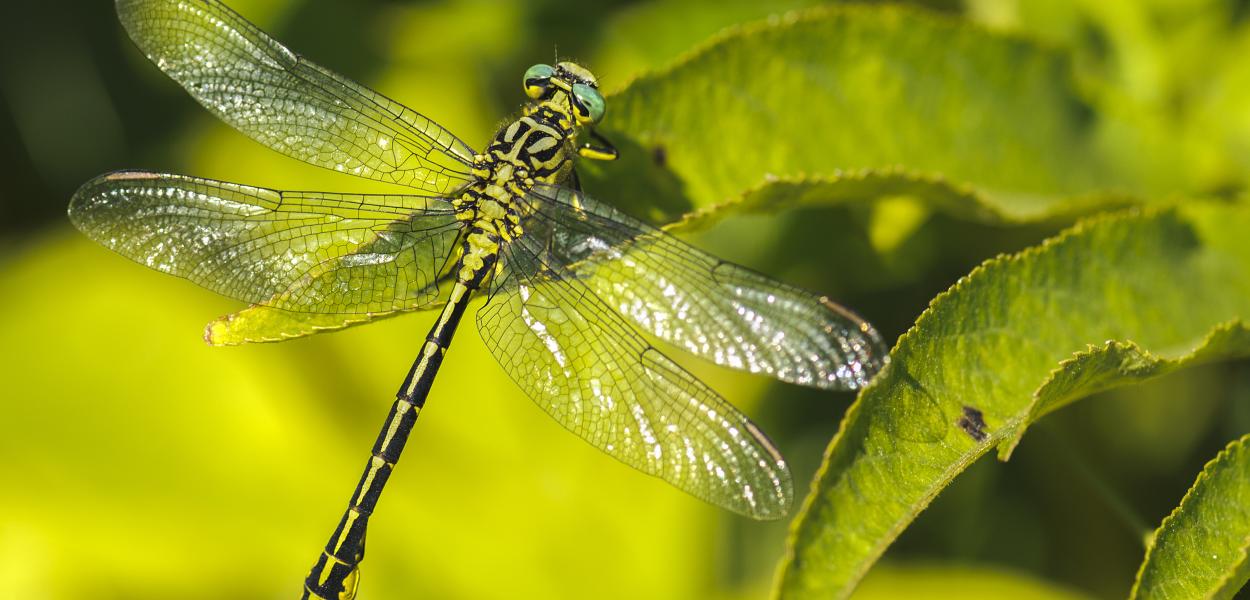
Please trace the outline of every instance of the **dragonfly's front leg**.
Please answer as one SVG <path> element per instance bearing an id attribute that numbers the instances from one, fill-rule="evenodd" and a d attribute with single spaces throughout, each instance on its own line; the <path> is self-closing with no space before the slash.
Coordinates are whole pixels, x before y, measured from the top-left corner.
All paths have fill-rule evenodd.
<path id="1" fill-rule="evenodd" d="M 588 159 L 609 161 L 614 160 L 618 157 L 618 152 L 611 142 L 593 130 L 587 130 L 592 141 L 582 145 L 578 151 L 580 156 Z"/>

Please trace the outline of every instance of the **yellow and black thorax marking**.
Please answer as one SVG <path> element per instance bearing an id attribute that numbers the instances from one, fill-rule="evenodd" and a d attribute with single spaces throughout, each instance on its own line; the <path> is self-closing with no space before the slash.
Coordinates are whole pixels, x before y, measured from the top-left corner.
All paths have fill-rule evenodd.
<path id="1" fill-rule="evenodd" d="M 470 223 L 462 250 L 459 276 L 462 281 L 477 283 L 495 260 L 500 246 L 523 234 L 522 224 L 530 203 L 519 201 L 537 184 L 562 184 L 572 174 L 574 153 L 591 159 L 610 160 L 616 158 L 616 151 L 600 137 L 591 134 L 599 144 L 588 144 L 576 149 L 574 143 L 580 128 L 594 124 L 603 116 L 604 104 L 593 75 L 577 64 L 562 62 L 556 66 L 536 65 L 526 72 L 524 82 L 526 93 L 531 99 L 521 117 L 501 128 L 485 151 L 474 157 L 473 180 L 453 202 L 459 220 Z"/>
<path id="2" fill-rule="evenodd" d="M 455 203 L 459 219 L 472 222 L 474 226 L 507 242 L 521 234 L 519 207 L 524 205 L 515 199 L 528 193 L 536 183 L 556 184 L 565 180 L 572 167 L 571 158 L 572 137 L 575 132 L 572 127 L 562 127 L 555 117 L 526 115 L 502 128 L 485 152 L 476 156 L 474 174 L 478 179 L 467 186 Z"/>

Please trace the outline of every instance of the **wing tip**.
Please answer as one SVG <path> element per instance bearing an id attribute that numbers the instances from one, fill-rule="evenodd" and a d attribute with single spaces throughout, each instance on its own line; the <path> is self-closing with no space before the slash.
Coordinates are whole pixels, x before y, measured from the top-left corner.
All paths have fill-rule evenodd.
<path id="1" fill-rule="evenodd" d="M 857 330 L 863 341 L 860 355 L 856 361 L 861 367 L 849 381 L 839 376 L 837 383 L 849 390 L 863 389 L 889 362 L 889 347 L 879 332 L 867 321 L 851 310 L 835 302 L 826 296 L 820 296 L 818 300 L 821 306 L 835 315 L 845 323 L 852 325 L 851 329 Z"/>
<path id="2" fill-rule="evenodd" d="M 126 171 L 115 171 L 96 176 L 81 185 L 72 195 L 67 207 L 67 215 L 72 223 L 82 230 L 82 219 L 85 211 L 93 198 L 97 197 L 99 188 L 111 181 L 124 178 L 125 174 L 134 172 Z"/>
<path id="3" fill-rule="evenodd" d="M 786 518 L 790 514 L 793 503 L 793 490 L 790 478 L 784 477 L 780 483 L 780 487 L 769 490 L 775 494 L 766 501 L 756 501 L 742 508 L 746 510 L 741 510 L 736 507 L 725 507 L 752 519 L 763 521 L 774 521 Z M 723 504 L 715 503 L 722 506 Z"/>
<path id="4" fill-rule="evenodd" d="M 750 502 L 749 511 L 742 511 L 746 516 L 759 520 L 769 521 L 784 518 L 789 514 L 793 498 L 793 483 L 789 468 L 782 454 L 769 437 L 753 422 L 743 416 L 743 425 L 759 446 L 772 458 L 774 469 L 771 469 L 771 487 L 766 488 L 772 495 L 768 497 L 769 502 Z"/>
<path id="5" fill-rule="evenodd" d="M 81 229 L 81 220 L 91 201 L 98 197 L 100 188 L 109 186 L 108 184 L 120 181 L 157 179 L 162 176 L 154 172 L 139 170 L 118 170 L 99 175 L 87 181 L 78 188 L 71 197 L 67 210 L 70 221 Z"/>

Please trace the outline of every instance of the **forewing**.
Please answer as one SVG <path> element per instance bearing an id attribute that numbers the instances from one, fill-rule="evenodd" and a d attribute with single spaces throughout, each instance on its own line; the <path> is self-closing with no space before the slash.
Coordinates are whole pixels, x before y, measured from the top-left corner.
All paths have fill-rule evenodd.
<path id="1" fill-rule="evenodd" d="M 711 256 L 670 235 L 580 193 L 553 186 L 540 186 L 527 198 L 532 214 L 524 225 L 528 234 L 543 240 L 554 262 L 567 265 L 585 285 L 622 315 L 652 335 L 720 365 L 766 375 L 791 383 L 827 389 L 855 389 L 863 386 L 882 366 L 888 353 L 878 332 L 855 314 L 825 298 Z"/>
<path id="2" fill-rule="evenodd" d="M 419 114 L 363 86 L 331 72 L 295 54 L 217 0 L 117 0 L 117 11 L 131 38 L 152 61 L 220 119 L 268 147 L 311 164 L 382 181 L 410 186 L 444 196 L 469 181 L 474 151 L 450 133 Z"/>
<path id="3" fill-rule="evenodd" d="M 657 476 L 702 499 L 760 520 L 785 516 L 792 498 L 791 478 L 783 460 L 771 443 L 744 415 L 641 338 L 608 306 L 558 266 L 543 262 L 540 248 L 523 238 L 504 247 L 504 266 L 487 305 L 478 312 L 479 332 L 505 370 L 532 399 L 562 425 L 615 458 L 646 473 Z"/>
<path id="4" fill-rule="evenodd" d="M 89 237 L 131 259 L 161 271 L 183 277 L 212 290 L 244 302 L 299 312 L 328 313 L 378 313 L 423 307 L 437 299 L 436 280 L 454 246 L 460 227 L 449 201 L 440 198 L 394 195 L 358 195 L 278 191 L 198 178 L 142 172 L 118 172 L 96 178 L 83 186 L 72 198 L 69 213 L 72 222 Z"/>

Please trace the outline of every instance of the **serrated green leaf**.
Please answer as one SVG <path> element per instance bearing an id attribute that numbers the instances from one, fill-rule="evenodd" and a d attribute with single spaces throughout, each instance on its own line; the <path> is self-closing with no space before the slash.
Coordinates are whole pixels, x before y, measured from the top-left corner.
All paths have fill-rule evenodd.
<path id="1" fill-rule="evenodd" d="M 661 67 L 677 58 L 692 47 L 726 27 L 813 5 L 821 0 L 725 0 L 714 3 L 668 0 L 637 3 L 622 9 L 608 18 L 600 35 L 599 47 L 591 63 L 596 71 L 605 76 L 611 90 L 616 88 L 610 82 L 624 82 L 637 73 Z"/>
<path id="2" fill-rule="evenodd" d="M 1250 226 L 1250 206 L 1196 203 L 1163 210 L 1141 211 L 1086 221 L 1040 246 L 1012 256 L 990 260 L 936 299 L 893 349 L 891 364 L 860 396 L 845 417 L 794 529 L 789 554 L 780 574 L 779 593 L 784 598 L 845 597 L 884 550 L 953 477 L 994 446 L 1012 442 L 1035 409 L 1039 390 L 1056 399 L 1051 408 L 1093 391 L 1134 382 L 1196 360 L 1250 355 L 1245 328 L 1233 323 L 1250 319 Z M 1080 352 L 1088 354 L 1055 374 L 1056 368 Z M 1096 353 L 1087 349 L 1108 340 L 1119 341 Z"/>
<path id="3" fill-rule="evenodd" d="M 721 203 L 772 178 L 790 179 L 808 176 L 833 179 L 866 170 L 902 173 L 917 181 L 940 177 L 1010 219 L 1038 219 L 1072 197 L 1139 191 L 1131 174 L 1122 172 L 1098 141 L 1103 119 L 1076 88 L 1066 56 L 1022 38 L 992 33 L 976 26 L 925 11 L 895 6 L 845 6 L 820 8 L 731 29 L 669 69 L 641 77 L 609 100 L 609 112 L 600 130 L 622 149 L 621 164 L 583 164 L 585 189 L 660 222 L 668 222 L 685 213 Z"/>
<path id="4" fill-rule="evenodd" d="M 609 81 L 622 80 L 639 72 L 662 67 L 710 36 L 729 26 L 820 4 L 831 4 L 838 0 L 720 0 L 714 3 L 695 0 L 655 0 L 628 5 L 607 19 L 600 34 L 600 45 L 590 64 L 599 72 L 612 75 Z M 916 5 L 939 11 L 958 13 L 962 8 L 960 0 L 849 0 L 858 3 L 883 3 Z"/>
<path id="5" fill-rule="evenodd" d="M 1233 442 L 1205 467 L 1178 507 L 1165 519 L 1152 537 L 1131 594 L 1131 599 L 1231 599 L 1250 579 L 1250 484 L 1250 434 Z"/>
<path id="6" fill-rule="evenodd" d="M 1166 358 L 1155 355 L 1132 342 L 1109 340 L 1099 346 L 1092 346 L 1064 361 L 1035 393 L 1028 410 L 1014 422 L 1005 423 L 1004 427 L 1010 430 L 1009 436 L 998 448 L 1000 459 L 1007 460 L 1029 425 L 1042 416 L 1071 402 L 1098 392 L 1143 381 L 1207 361 L 1242 355 L 1250 349 L 1250 330 L 1240 320 L 1219 326 L 1194 350 L 1176 358 Z"/>
<path id="7" fill-rule="evenodd" d="M 1136 204 L 1131 198 L 1111 194 L 1091 195 L 1055 200 L 1045 213 L 1024 217 L 1004 211 L 1000 205 L 989 201 L 970 186 L 952 183 L 942 176 L 920 176 L 895 167 L 844 173 L 832 177 L 804 176 L 789 178 L 768 177 L 764 183 L 720 202 L 699 208 L 664 226 L 669 231 L 699 230 L 734 214 L 770 213 L 798 208 L 868 202 L 882 198 L 903 197 L 920 199 L 929 209 L 971 222 L 1007 225 L 1048 221 L 1069 223 L 1082 215 Z"/>

